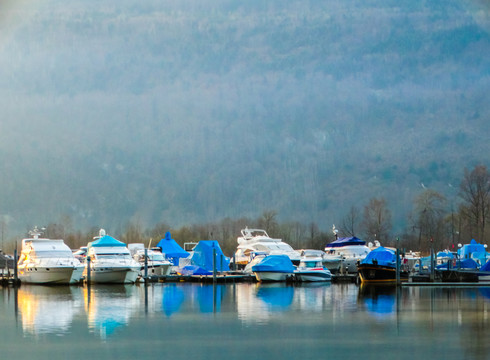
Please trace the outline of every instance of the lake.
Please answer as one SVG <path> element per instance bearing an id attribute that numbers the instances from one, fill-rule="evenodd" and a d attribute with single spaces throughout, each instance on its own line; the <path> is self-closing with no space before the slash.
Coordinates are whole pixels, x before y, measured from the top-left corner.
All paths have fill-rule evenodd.
<path id="1" fill-rule="evenodd" d="M 116 286 L 71 287 L 21 286 L 18 290 L 11 288 L 0 288 L 0 346 L 2 359 L 172 359 L 413 359 L 490 359 L 490 322 L 489 317 L 490 287 L 366 287 L 353 284 L 322 284 L 300 285 L 243 283 L 216 285 L 189 283 L 156 283 L 146 287 L 142 285 Z"/>

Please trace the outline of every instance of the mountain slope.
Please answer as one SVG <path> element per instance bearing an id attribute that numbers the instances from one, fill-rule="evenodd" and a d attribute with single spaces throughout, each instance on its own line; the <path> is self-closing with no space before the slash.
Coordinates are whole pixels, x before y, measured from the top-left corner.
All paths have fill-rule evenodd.
<path id="1" fill-rule="evenodd" d="M 132 218 L 148 226 L 162 220 L 177 225 L 230 217 L 253 216 L 274 208 L 281 218 L 317 222 L 323 227 L 339 221 L 351 205 L 363 206 L 370 197 L 385 197 L 394 214 L 395 230 L 402 228 L 413 199 L 425 184 L 455 200 L 464 167 L 489 163 L 488 135 L 490 70 L 490 28 L 486 2 L 431 1 L 402 4 L 395 1 L 295 1 L 285 2 L 183 1 L 107 2 L 50 0 L 33 6 L 30 2 L 6 2 L 0 6 L 0 105 L 3 111 L 0 126 L 0 214 L 11 216 L 11 229 L 54 221 L 63 214 L 71 215 L 76 225 L 120 228 Z"/>

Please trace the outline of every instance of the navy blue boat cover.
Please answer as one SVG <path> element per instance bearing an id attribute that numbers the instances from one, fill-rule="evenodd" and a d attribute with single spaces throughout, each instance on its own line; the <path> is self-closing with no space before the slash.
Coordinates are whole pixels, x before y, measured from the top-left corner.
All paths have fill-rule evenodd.
<path id="1" fill-rule="evenodd" d="M 485 264 L 481 266 L 480 271 L 490 272 L 490 260 L 488 260 Z"/>
<path id="2" fill-rule="evenodd" d="M 189 256 L 189 252 L 185 251 L 175 240 L 171 238 L 171 233 L 166 231 L 165 238 L 160 241 L 157 245 L 161 250 L 161 251 L 165 256 L 167 260 L 171 261 L 174 265 L 178 265 L 179 258 L 186 258 Z"/>
<path id="3" fill-rule="evenodd" d="M 341 237 L 343 238 L 339 238 L 331 243 L 327 244 L 326 247 L 340 247 L 350 245 L 364 245 L 367 243 L 366 242 L 356 237 Z"/>

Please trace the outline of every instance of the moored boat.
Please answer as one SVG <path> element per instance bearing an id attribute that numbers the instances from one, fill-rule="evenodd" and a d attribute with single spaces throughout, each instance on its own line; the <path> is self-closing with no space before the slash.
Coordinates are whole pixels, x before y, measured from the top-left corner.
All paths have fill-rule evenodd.
<path id="1" fill-rule="evenodd" d="M 295 277 L 298 281 L 307 282 L 327 281 L 331 281 L 332 275 L 330 271 L 323 266 L 323 260 L 321 257 L 315 258 L 309 257 L 305 257 L 300 260 L 300 263 L 294 273 Z"/>
<path id="2" fill-rule="evenodd" d="M 257 264 L 252 267 L 252 271 L 255 275 L 258 281 L 262 282 L 269 281 L 285 281 L 288 279 L 293 277 L 295 268 L 289 257 L 286 255 L 268 255 L 261 261 Z"/>
<path id="3" fill-rule="evenodd" d="M 396 252 L 392 249 L 386 248 L 381 246 L 371 251 L 358 265 L 358 273 L 362 283 L 393 283 L 397 281 L 396 266 Z M 409 272 L 403 268 L 399 270 L 400 281 L 408 281 Z"/>
<path id="4" fill-rule="evenodd" d="M 262 252 L 271 255 L 287 255 L 293 263 L 295 265 L 299 264 L 300 254 L 296 251 L 288 244 L 284 242 L 280 239 L 272 238 L 268 235 L 266 231 L 261 229 L 250 229 L 247 227 L 241 230 L 241 236 L 237 238 L 238 245 L 234 256 L 237 267 L 242 268 L 246 266 L 249 261 L 251 253 L 256 252 Z"/>
<path id="5" fill-rule="evenodd" d="M 138 262 L 141 267 L 140 275 L 142 278 L 145 274 L 145 263 L 147 270 L 147 276 L 162 276 L 169 275 L 171 270 L 172 265 L 170 261 L 166 260 L 162 252 L 154 249 L 145 249 L 144 244 L 140 243 L 133 243 L 127 245 L 134 260 Z"/>
<path id="6" fill-rule="evenodd" d="M 115 283 L 119 284 L 134 283 L 139 275 L 141 265 L 131 257 L 130 252 L 125 243 L 121 242 L 110 236 L 106 235 L 105 230 L 101 229 L 97 238 L 88 244 L 87 256 L 91 260 L 86 262 L 86 279 L 93 283 Z"/>
<path id="7" fill-rule="evenodd" d="M 357 271 L 357 263 L 366 257 L 371 252 L 370 247 L 366 246 L 366 242 L 356 237 L 340 237 L 325 246 L 325 259 L 335 260 L 339 258 L 341 259 L 341 270 L 354 275 Z"/>
<path id="8" fill-rule="evenodd" d="M 84 267 L 79 260 L 74 257 L 70 248 L 60 239 L 56 239 L 40 238 L 41 232 L 36 228 L 28 233 L 33 237 L 22 240 L 22 248 L 17 267 L 19 280 L 24 283 L 45 284 L 71 284 L 79 282 L 81 279 Z"/>

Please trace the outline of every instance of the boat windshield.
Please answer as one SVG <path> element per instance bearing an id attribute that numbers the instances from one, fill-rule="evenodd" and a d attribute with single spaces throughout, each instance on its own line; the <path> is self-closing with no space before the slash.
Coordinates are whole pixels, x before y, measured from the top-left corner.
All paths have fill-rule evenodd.
<path id="1" fill-rule="evenodd" d="M 107 254 L 98 254 L 95 256 L 99 259 L 130 259 L 130 255 L 129 254 L 117 253 L 109 254 L 109 253 Z"/>
<path id="2" fill-rule="evenodd" d="M 36 251 L 30 255 L 33 257 L 42 258 L 73 258 L 73 255 L 71 251 L 67 250 L 61 250 L 54 251 L 51 250 L 47 251 Z"/>
<path id="3" fill-rule="evenodd" d="M 165 260 L 165 259 L 162 253 L 149 253 L 148 256 L 149 260 L 156 261 L 161 261 Z"/>
<path id="4" fill-rule="evenodd" d="M 302 266 L 310 268 L 317 267 L 317 266 L 321 266 L 321 263 L 320 263 L 316 261 L 305 261 L 301 263 Z"/>
<path id="5" fill-rule="evenodd" d="M 256 247 L 256 251 L 263 251 L 267 252 L 272 251 L 276 251 L 289 252 L 294 251 L 292 247 L 289 245 L 285 243 L 269 243 L 266 245 L 262 244 L 258 244 L 254 247 Z"/>

